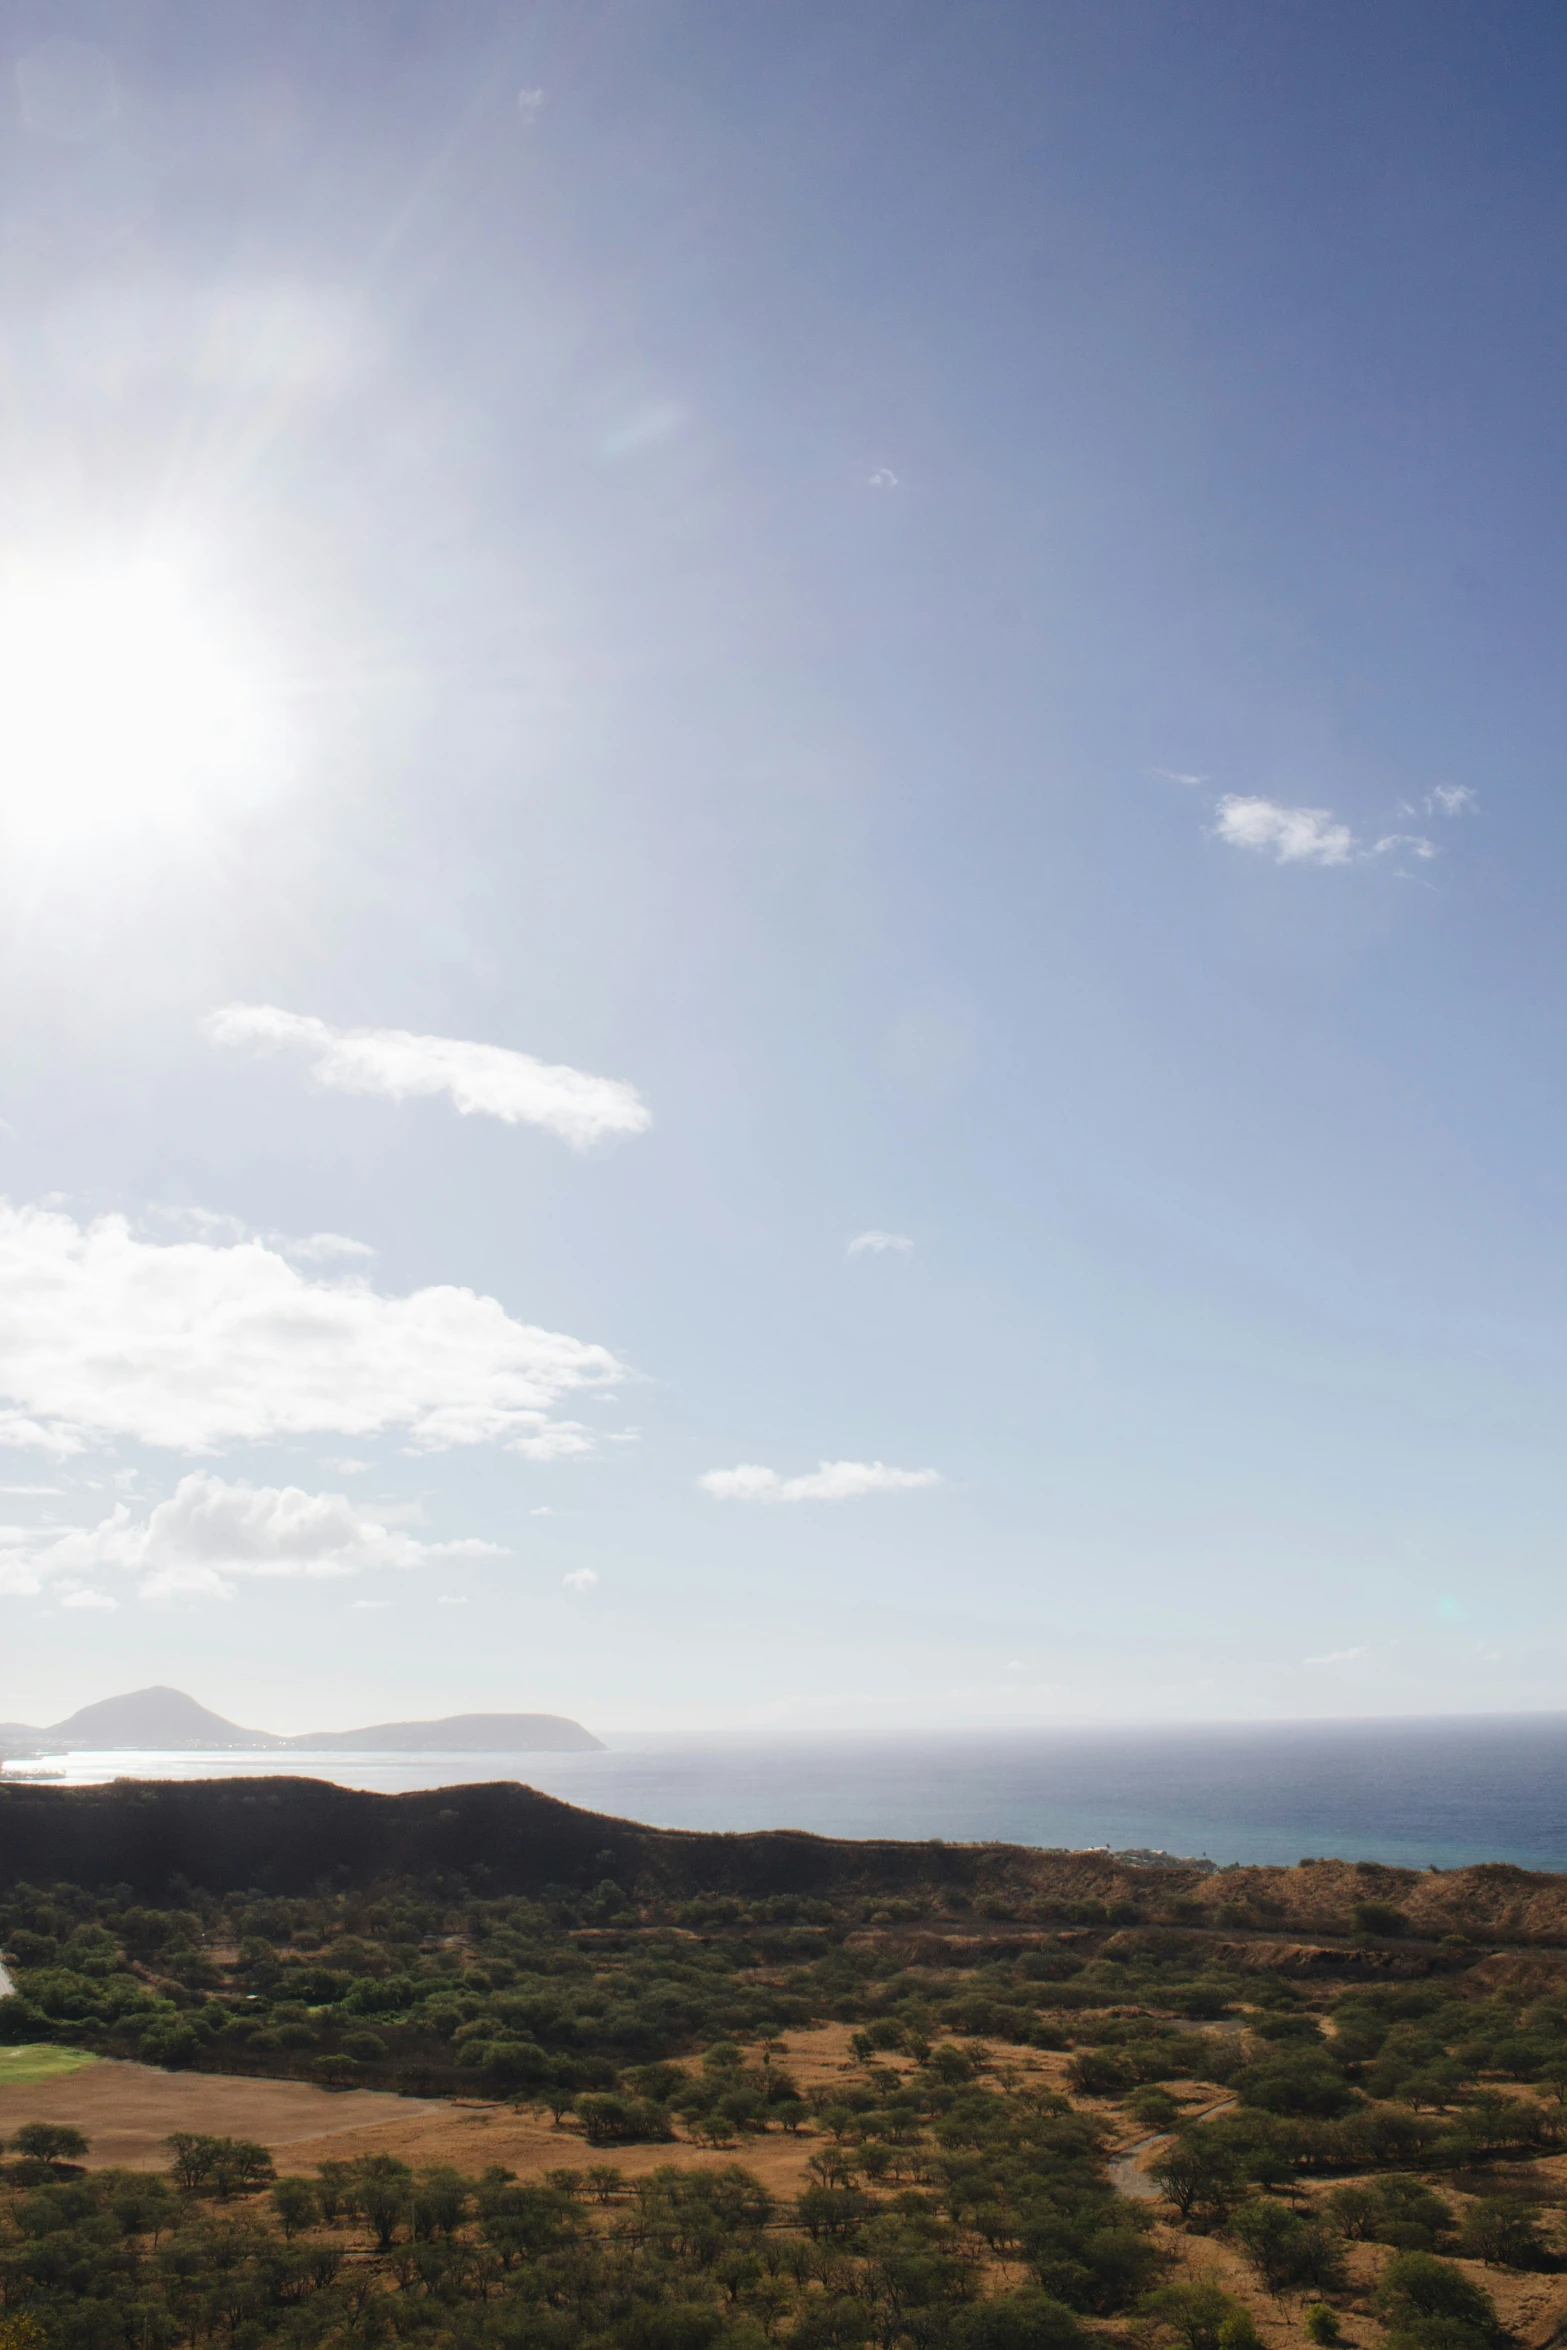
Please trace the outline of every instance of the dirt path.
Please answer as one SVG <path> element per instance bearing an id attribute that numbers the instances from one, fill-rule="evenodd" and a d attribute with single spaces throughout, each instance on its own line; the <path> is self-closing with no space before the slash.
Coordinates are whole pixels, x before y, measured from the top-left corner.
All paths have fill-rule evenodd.
<path id="1" fill-rule="evenodd" d="M 0 1999 L 15 1995 L 15 1986 L 4 1965 L 0 1960 Z"/>
<path id="2" fill-rule="evenodd" d="M 1153 2149 L 1170 2142 L 1174 2132 L 1155 2132 L 1137 2140 L 1109 2160 L 1106 2168 L 1115 2192 L 1130 2199 L 1151 2202 L 1161 2200 L 1160 2192 L 1145 2166 L 1145 2159 Z M 1185 2117 L 1183 2126 L 1208 2119 L 1217 2114 L 1233 2109 L 1237 2102 L 1235 2098 L 1226 2098 Z"/>

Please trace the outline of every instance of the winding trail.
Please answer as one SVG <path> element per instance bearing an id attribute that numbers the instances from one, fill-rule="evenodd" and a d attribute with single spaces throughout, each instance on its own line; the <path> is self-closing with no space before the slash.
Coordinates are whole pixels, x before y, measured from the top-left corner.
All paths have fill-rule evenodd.
<path id="1" fill-rule="evenodd" d="M 1114 2190 L 1122 2196 L 1138 2201 L 1157 2201 L 1161 2199 L 1159 2189 L 1139 2159 L 1155 2147 L 1171 2142 L 1175 2132 L 1155 2132 L 1137 2140 L 1109 2159 L 1107 2169 Z M 1234 2108 L 1239 2100 L 1227 2097 L 1186 2117 L 1183 2126 L 1202 2121 Z"/>
<path id="2" fill-rule="evenodd" d="M 0 1999 L 16 1995 L 16 1988 L 3 1963 L 0 1961 Z"/>

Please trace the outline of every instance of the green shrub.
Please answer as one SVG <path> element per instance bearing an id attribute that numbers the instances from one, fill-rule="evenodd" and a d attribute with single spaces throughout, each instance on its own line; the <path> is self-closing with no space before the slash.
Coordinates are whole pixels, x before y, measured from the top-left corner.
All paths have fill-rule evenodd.
<path id="1" fill-rule="evenodd" d="M 1450 2262 L 1425 2252 L 1412 2251 L 1396 2255 L 1382 2274 L 1372 2306 L 1387 2329 L 1387 2340 L 1397 2350 L 1491 2350 L 1505 2338 L 1489 2294 Z"/>

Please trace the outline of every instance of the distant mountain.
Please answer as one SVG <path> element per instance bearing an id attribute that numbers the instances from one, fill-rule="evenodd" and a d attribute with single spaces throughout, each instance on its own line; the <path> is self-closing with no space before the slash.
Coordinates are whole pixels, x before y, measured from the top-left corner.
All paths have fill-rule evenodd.
<path id="1" fill-rule="evenodd" d="M 39 1731 L 19 1728 L 20 1735 L 54 1744 L 92 1750 L 278 1748 L 285 1742 L 268 1733 L 240 1728 L 174 1688 L 154 1687 L 87 1705 L 64 1720 Z"/>
<path id="2" fill-rule="evenodd" d="M 196 1750 L 274 1751 L 320 1749 L 395 1752 L 443 1751 L 468 1752 L 588 1751 L 601 1749 L 602 1743 L 575 1720 L 544 1714 L 470 1714 L 429 1722 L 388 1723 L 357 1730 L 319 1732 L 287 1737 L 234 1725 L 177 1690 L 155 1687 L 85 1706 L 63 1721 L 43 1729 L 17 1724 L 0 1724 L 0 1751 L 41 1745 L 103 1751 Z"/>
<path id="3" fill-rule="evenodd" d="M 351 1731 L 322 1731 L 291 1737 L 278 1742 L 290 1748 L 326 1750 L 496 1752 L 603 1750 L 603 1742 L 570 1718 L 541 1714 L 466 1714 L 428 1722 L 387 1723 Z"/>

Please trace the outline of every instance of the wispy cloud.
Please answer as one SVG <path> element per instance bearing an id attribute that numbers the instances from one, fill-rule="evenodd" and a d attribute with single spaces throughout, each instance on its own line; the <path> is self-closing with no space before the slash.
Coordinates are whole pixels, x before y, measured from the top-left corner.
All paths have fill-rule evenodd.
<path id="1" fill-rule="evenodd" d="M 155 1203 L 144 1210 L 142 1222 L 155 1230 L 215 1244 L 257 1237 L 243 1219 L 231 1213 L 210 1210 L 199 1205 Z M 260 1237 L 285 1256 L 307 1263 L 320 1263 L 338 1259 L 372 1259 L 376 1251 L 368 1244 L 330 1231 L 298 1236 L 269 1231 Z M 53 1198 L 47 1198 L 43 1205 L 63 1204 Z"/>
<path id="2" fill-rule="evenodd" d="M 338 1030 L 321 1020 L 265 1005 L 231 1004 L 208 1015 L 200 1024 L 203 1034 L 218 1047 L 293 1051 L 304 1057 L 310 1077 L 327 1089 L 400 1101 L 419 1096 L 447 1095 L 461 1115 L 489 1115 L 511 1125 L 528 1124 L 550 1131 L 580 1150 L 611 1137 L 645 1132 L 652 1115 L 633 1085 L 543 1061 L 506 1047 L 390 1029 Z"/>
<path id="3" fill-rule="evenodd" d="M 1413 834 L 1390 834 L 1380 838 L 1373 844 L 1369 854 L 1379 856 L 1405 851 L 1421 861 L 1430 861 L 1439 854 L 1435 844 L 1423 835 Z"/>
<path id="4" fill-rule="evenodd" d="M 1263 797 L 1226 795 L 1218 802 L 1215 829 L 1218 838 L 1233 846 L 1273 855 L 1276 862 L 1339 866 L 1351 863 L 1358 845 L 1353 832 L 1327 809 L 1288 806 Z"/>
<path id="5" fill-rule="evenodd" d="M 243 1219 L 231 1213 L 210 1210 L 200 1205 L 153 1203 L 144 1210 L 142 1221 L 147 1225 L 185 1237 L 216 1244 L 226 1241 L 240 1241 L 250 1237 L 250 1229 Z M 46 1195 L 42 1204 L 52 1207 L 65 1204 L 65 1195 Z"/>
<path id="6" fill-rule="evenodd" d="M 767 1504 L 845 1500 L 875 1493 L 931 1488 L 944 1482 L 934 1469 L 905 1470 L 876 1462 L 821 1462 L 816 1471 L 786 1479 L 770 1468 L 749 1463 L 705 1473 L 697 1481 L 700 1488 L 715 1498 Z"/>
<path id="7" fill-rule="evenodd" d="M 267 1237 L 284 1255 L 302 1263 L 322 1263 L 346 1259 L 369 1260 L 376 1252 L 368 1244 L 331 1232 L 319 1232 L 298 1239 L 274 1234 Z"/>
<path id="8" fill-rule="evenodd" d="M 1150 771 L 1163 779 L 1172 781 L 1188 787 L 1199 787 L 1212 781 L 1212 777 L 1205 774 L 1171 770 L 1160 767 L 1156 767 Z"/>
<path id="9" fill-rule="evenodd" d="M 96 1586 L 106 1570 L 134 1576 L 141 1598 L 233 1597 L 235 1578 L 342 1578 L 377 1568 L 411 1569 L 431 1562 L 504 1555 L 493 1544 L 478 1540 L 424 1543 L 359 1514 L 344 1495 L 227 1482 L 215 1476 L 194 1474 L 181 1479 L 172 1496 L 138 1520 L 123 1503 L 97 1525 L 18 1541 L 14 1528 L 0 1554 L 0 1593 L 35 1593 L 61 1581 L 71 1586 L 59 1604 L 80 1609 L 114 1605 Z"/>
<path id="10" fill-rule="evenodd" d="M 1271 855 L 1277 863 L 1340 867 L 1380 858 L 1404 856 L 1427 863 L 1442 854 L 1435 842 L 1421 832 L 1389 832 L 1367 843 L 1329 809 L 1284 804 L 1260 795 L 1228 794 L 1217 802 L 1214 830 L 1217 837 L 1232 846 Z M 1440 785 L 1418 803 L 1400 802 L 1398 814 L 1453 817 L 1477 811 L 1477 796 L 1470 786 Z M 1208 779 L 1194 776 L 1172 779 L 1201 784 Z"/>
<path id="11" fill-rule="evenodd" d="M 1359 1660 L 1371 1652 L 1364 1646 L 1356 1646 L 1341 1650 L 1304 1658 L 1303 1664 L 1314 1667 L 1339 1665 Z"/>
<path id="12" fill-rule="evenodd" d="M 875 470 L 868 478 L 867 486 L 880 490 L 894 489 L 900 486 L 899 477 L 890 468 L 882 467 Z"/>
<path id="13" fill-rule="evenodd" d="M 909 1235 L 871 1228 L 854 1236 L 847 1244 L 845 1252 L 847 1258 L 852 1259 L 864 1254 L 897 1253 L 911 1253 L 916 1245 Z"/>
<path id="14" fill-rule="evenodd" d="M 585 1592 L 597 1586 L 599 1577 L 596 1571 L 586 1566 L 569 1572 L 562 1578 L 563 1586 L 568 1589 Z"/>
<path id="15" fill-rule="evenodd" d="M 498 1442 L 536 1459 L 588 1452 L 596 1439 L 584 1426 L 551 1416 L 563 1396 L 616 1385 L 625 1369 L 606 1349 L 511 1319 L 496 1300 L 453 1285 L 383 1296 L 356 1273 L 329 1280 L 309 1276 L 259 1240 L 157 1244 L 138 1237 L 119 1215 L 82 1225 L 64 1212 L 0 1202 L 0 1444 L 40 1446 L 63 1456 L 113 1436 L 194 1453 L 312 1433 L 360 1439 L 395 1431 L 422 1451 Z"/>

